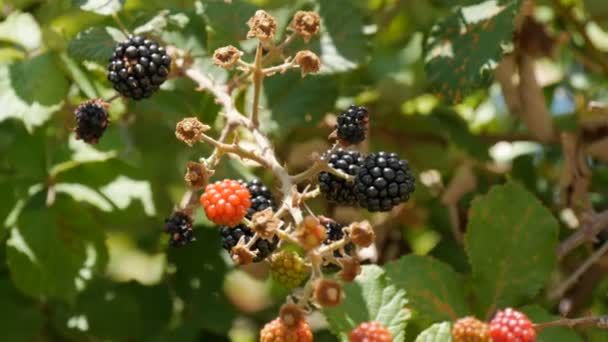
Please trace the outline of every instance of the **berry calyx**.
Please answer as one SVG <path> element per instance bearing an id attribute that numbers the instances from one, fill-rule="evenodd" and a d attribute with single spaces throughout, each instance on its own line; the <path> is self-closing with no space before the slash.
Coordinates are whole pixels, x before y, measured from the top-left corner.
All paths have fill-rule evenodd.
<path id="1" fill-rule="evenodd" d="M 245 216 L 251 204 L 249 191 L 245 185 L 235 180 L 226 179 L 208 185 L 200 198 L 200 202 L 204 209 L 209 220 L 217 224 L 232 227 L 236 226 Z"/>
<path id="2" fill-rule="evenodd" d="M 415 181 L 408 164 L 407 160 L 400 160 L 396 153 L 379 152 L 368 155 L 359 169 L 354 184 L 354 191 L 356 195 L 360 206 L 373 212 L 380 211 L 389 211 L 395 206 L 408 200 L 410 195 L 415 189 Z"/>
<path id="3" fill-rule="evenodd" d="M 322 225 L 318 219 L 312 216 L 306 216 L 303 221 L 298 227 L 296 234 L 297 238 L 301 245 L 305 250 L 309 250 L 317 247 L 321 245 L 326 238 L 326 228 Z"/>
<path id="4" fill-rule="evenodd" d="M 297 324 L 292 327 L 285 325 L 280 318 L 277 318 L 266 324 L 260 332 L 260 342 L 313 342 L 313 335 L 310 327 L 308 323 L 305 319 L 301 319 Z"/>
<path id="5" fill-rule="evenodd" d="M 454 342 L 491 342 L 489 331 L 489 327 L 487 323 L 481 321 L 473 317 L 466 317 L 458 320 L 454 325 L 452 329 L 452 337 Z"/>
<path id="6" fill-rule="evenodd" d="M 176 211 L 169 217 L 165 221 L 164 231 L 168 234 L 170 238 L 169 242 L 170 246 L 177 247 L 184 246 L 196 240 L 194 236 L 192 227 L 193 221 L 191 216 L 181 211 Z"/>
<path id="7" fill-rule="evenodd" d="M 149 97 L 158 90 L 161 84 L 166 80 L 171 68 L 171 58 L 163 47 L 154 41 L 140 36 L 130 36 L 128 39 L 115 45 L 114 50 L 108 64 L 107 76 L 108 80 L 112 82 L 114 89 L 118 91 L 121 95 L 137 100 Z"/>
<path id="8" fill-rule="evenodd" d="M 276 281 L 287 289 L 292 290 L 301 284 L 304 280 L 308 278 L 310 271 L 309 267 L 304 262 L 301 257 L 292 251 L 284 250 L 276 254 L 271 259 L 271 275 Z"/>
<path id="9" fill-rule="evenodd" d="M 357 204 L 357 198 L 354 192 L 354 187 L 353 183 L 328 172 L 322 172 L 318 174 L 319 187 L 325 198 L 338 204 L 353 205 Z M 339 148 L 333 151 L 326 152 L 322 158 L 327 161 L 329 166 L 342 171 L 347 174 L 354 176 L 358 173 L 360 165 L 362 165 L 364 159 L 358 151 L 348 150 Z"/>
<path id="10" fill-rule="evenodd" d="M 536 334 L 532 322 L 522 313 L 511 308 L 508 308 L 502 311 L 498 311 L 490 323 L 490 335 L 493 342 L 534 342 L 536 339 Z"/>
<path id="11" fill-rule="evenodd" d="M 373 321 L 371 322 L 364 322 L 351 331 L 349 335 L 349 342 L 392 342 L 392 335 L 388 329 L 384 327 L 378 322 Z"/>
<path id="12" fill-rule="evenodd" d="M 344 145 L 357 144 L 365 140 L 369 117 L 367 109 L 364 107 L 359 107 L 352 104 L 347 110 L 343 112 L 337 117 L 336 132 L 339 141 Z"/>
<path id="13" fill-rule="evenodd" d="M 74 130 L 76 134 L 76 139 L 81 139 L 87 143 L 96 145 L 103 134 L 108 125 L 108 114 L 107 110 L 108 104 L 99 99 L 93 99 L 80 104 L 76 109 L 74 113 L 76 121 L 76 126 Z"/>
<path id="14" fill-rule="evenodd" d="M 338 306 L 341 303 L 343 295 L 342 285 L 337 281 L 330 279 L 320 278 L 322 279 L 317 280 L 314 286 L 314 290 L 313 295 L 315 302 L 320 306 L 325 308 Z"/>

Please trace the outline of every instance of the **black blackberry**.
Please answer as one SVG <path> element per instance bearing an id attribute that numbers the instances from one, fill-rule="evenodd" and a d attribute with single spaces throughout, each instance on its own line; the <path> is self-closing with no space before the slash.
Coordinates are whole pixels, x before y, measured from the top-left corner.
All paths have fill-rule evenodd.
<path id="1" fill-rule="evenodd" d="M 336 130 L 339 140 L 347 144 L 357 144 L 365 140 L 368 121 L 368 112 L 366 108 L 353 105 L 351 105 L 348 109 L 340 114 L 337 118 Z"/>
<path id="2" fill-rule="evenodd" d="M 353 184 L 348 182 L 344 179 L 328 172 L 321 172 L 318 176 L 319 185 L 321 191 L 328 200 L 336 202 L 340 204 L 353 205 L 357 203 L 357 199 L 354 190 Z M 327 160 L 329 164 L 332 168 L 340 170 L 350 175 L 356 175 L 364 159 L 359 152 L 351 150 L 338 149 L 327 153 L 322 158 Z"/>
<path id="3" fill-rule="evenodd" d="M 323 241 L 326 246 L 336 241 L 343 239 L 345 234 L 343 230 L 344 226 L 334 221 L 330 220 L 322 220 L 322 224 L 326 227 L 327 238 Z M 344 250 L 347 255 L 352 256 L 355 250 L 355 245 L 351 242 L 344 246 Z M 335 258 L 343 257 L 342 253 L 338 250 L 333 253 Z"/>
<path id="4" fill-rule="evenodd" d="M 407 201 L 410 195 L 415 189 L 415 179 L 406 160 L 400 160 L 398 156 L 394 153 L 379 152 L 368 155 L 359 169 L 357 176 L 355 180 L 354 191 L 357 197 L 359 205 L 373 212 L 378 211 L 388 211 L 400 203 Z"/>
<path id="5" fill-rule="evenodd" d="M 220 229 L 220 233 L 222 237 L 222 244 L 223 248 L 230 252 L 232 248 L 236 245 L 242 236 L 245 236 L 245 242 L 248 242 L 254 234 L 248 227 L 243 224 L 240 224 L 235 227 L 221 226 Z M 255 253 L 257 250 L 257 254 L 253 262 L 258 262 L 263 260 L 271 254 L 277 246 L 279 241 L 275 235 L 272 242 L 261 238 L 256 241 L 256 243 L 251 247 L 251 251 Z"/>
<path id="6" fill-rule="evenodd" d="M 270 190 L 259 179 L 257 179 L 247 182 L 240 180 L 249 190 L 251 197 L 251 206 L 248 210 L 246 217 L 250 220 L 254 214 L 269 207 L 275 208 L 275 204 Z M 232 248 L 236 245 L 241 237 L 244 236 L 247 243 L 254 234 L 245 224 L 240 224 L 235 227 L 220 226 L 220 233 L 222 237 L 222 242 L 223 248 L 230 252 Z M 253 253 L 257 251 L 257 255 L 253 262 L 258 262 L 263 260 L 271 254 L 277 246 L 279 238 L 275 237 L 272 242 L 264 239 L 258 239 L 251 249 Z"/>
<path id="7" fill-rule="evenodd" d="M 85 102 L 79 105 L 74 112 L 76 120 L 76 126 L 74 130 L 76 134 L 76 139 L 81 139 L 86 142 L 92 144 L 96 144 L 103 134 L 108 124 L 108 113 L 106 109 L 108 104 L 98 99 L 94 99 Z"/>
<path id="8" fill-rule="evenodd" d="M 192 227 L 193 221 L 192 217 L 181 211 L 178 211 L 173 213 L 170 217 L 165 220 L 165 232 L 169 234 L 170 237 L 169 244 L 174 247 L 179 247 L 184 246 L 196 240 L 194 236 Z"/>
<path id="9" fill-rule="evenodd" d="M 251 196 L 251 205 L 247 213 L 246 217 L 251 218 L 255 212 L 261 211 L 269 207 L 275 208 L 274 200 L 270 191 L 258 178 L 248 182 L 241 182 L 245 184 L 249 191 Z"/>
<path id="10" fill-rule="evenodd" d="M 153 41 L 140 36 L 130 36 L 126 41 L 119 43 L 114 47 L 114 51 L 109 61 L 107 78 L 113 83 L 113 87 L 123 96 L 138 100 L 151 96 L 166 79 L 169 73 L 171 64 L 171 57 L 167 55 L 165 48 Z"/>

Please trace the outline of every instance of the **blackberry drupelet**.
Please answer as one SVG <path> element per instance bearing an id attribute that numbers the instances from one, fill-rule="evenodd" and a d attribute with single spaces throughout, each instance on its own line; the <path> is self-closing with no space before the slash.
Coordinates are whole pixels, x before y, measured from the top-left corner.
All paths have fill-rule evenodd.
<path id="1" fill-rule="evenodd" d="M 345 234 L 343 230 L 344 226 L 336 222 L 329 220 L 322 220 L 322 224 L 326 227 L 327 231 L 327 237 L 323 243 L 327 245 L 340 240 L 343 239 Z M 344 250 L 348 256 L 352 256 L 355 250 L 355 245 L 351 242 L 350 242 L 344 246 Z M 333 254 L 337 258 L 345 256 L 337 249 Z"/>
<path id="2" fill-rule="evenodd" d="M 270 191 L 260 180 L 256 179 L 248 182 L 241 180 L 239 182 L 247 187 L 250 193 L 251 205 L 246 215 L 247 219 L 251 219 L 254 213 L 261 211 L 269 207 L 275 208 L 274 200 Z M 220 234 L 222 238 L 222 244 L 223 248 L 230 252 L 232 248 L 236 245 L 241 237 L 245 235 L 245 242 L 248 242 L 254 234 L 245 224 L 240 224 L 235 227 L 220 226 Z M 279 238 L 275 237 L 272 242 L 264 239 L 258 239 L 251 249 L 253 253 L 257 251 L 257 255 L 253 262 L 258 262 L 263 260 L 271 254 L 277 246 Z"/>
<path id="3" fill-rule="evenodd" d="M 330 173 L 326 172 L 321 172 L 318 176 L 319 186 L 326 199 L 336 202 L 340 204 L 353 205 L 357 203 L 357 198 L 354 192 L 354 185 L 346 180 Z M 340 170 L 350 175 L 356 175 L 364 160 L 358 151 L 338 149 L 332 152 L 326 152 L 323 158 L 327 160 L 329 164 L 332 168 Z"/>
<path id="4" fill-rule="evenodd" d="M 171 57 L 167 55 L 165 48 L 153 41 L 140 36 L 131 36 L 125 41 L 117 44 L 109 61 L 107 79 L 113 83 L 113 87 L 123 96 L 138 100 L 151 96 L 167 78 L 171 65 Z"/>
<path id="5" fill-rule="evenodd" d="M 369 117 L 367 109 L 364 107 L 359 107 L 352 104 L 348 109 L 340 114 L 337 118 L 337 122 L 336 127 L 337 135 L 340 141 L 346 144 L 357 144 L 365 140 Z"/>
<path id="6" fill-rule="evenodd" d="M 76 126 L 74 130 L 76 134 L 76 139 L 81 139 L 87 143 L 92 144 L 96 144 L 103 134 L 108 124 L 108 113 L 106 109 L 108 104 L 98 99 L 87 101 L 79 105 L 74 112 L 76 120 Z"/>
<path id="7" fill-rule="evenodd" d="M 395 206 L 408 200 L 410 195 L 415 189 L 415 179 L 406 160 L 400 160 L 398 156 L 394 153 L 379 152 L 368 155 L 359 169 L 357 176 L 355 180 L 354 191 L 357 197 L 359 205 L 373 212 L 380 211 L 389 211 Z"/>
<path id="8" fill-rule="evenodd" d="M 193 221 L 192 217 L 181 211 L 177 211 L 172 214 L 169 218 L 165 219 L 165 232 L 169 234 L 170 237 L 169 244 L 174 247 L 179 247 L 184 246 L 196 240 L 194 236 L 192 227 Z"/>

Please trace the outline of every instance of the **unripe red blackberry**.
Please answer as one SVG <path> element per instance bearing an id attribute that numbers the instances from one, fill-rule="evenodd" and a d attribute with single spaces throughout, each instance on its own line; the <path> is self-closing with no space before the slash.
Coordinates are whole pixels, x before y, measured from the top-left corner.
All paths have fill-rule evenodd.
<path id="1" fill-rule="evenodd" d="M 107 77 L 112 83 L 114 88 L 123 96 L 138 100 L 151 96 L 167 78 L 171 67 L 171 58 L 166 52 L 165 48 L 154 41 L 140 36 L 130 36 L 127 40 L 115 45 L 113 54 L 109 60 Z"/>
<path id="2" fill-rule="evenodd" d="M 294 327 L 290 327 L 283 323 L 280 318 L 276 318 L 276 319 L 266 324 L 260 332 L 260 342 L 313 342 L 313 335 L 310 327 L 308 323 L 305 319 L 301 319 Z"/>
<path id="3" fill-rule="evenodd" d="M 359 169 L 354 184 L 354 192 L 356 195 L 360 206 L 373 212 L 380 211 L 389 211 L 395 206 L 408 200 L 410 195 L 415 189 L 415 179 L 406 160 L 400 160 L 396 153 L 379 152 L 368 155 Z"/>
<path id="4" fill-rule="evenodd" d="M 354 186 L 352 182 L 348 182 L 344 179 L 328 172 L 321 172 L 318 176 L 319 186 L 321 191 L 326 199 L 340 204 L 353 205 L 357 204 L 357 198 L 354 192 Z M 340 170 L 349 175 L 355 176 L 364 160 L 364 159 L 358 151 L 341 149 L 326 152 L 322 158 L 326 160 L 331 168 Z"/>
<path id="5" fill-rule="evenodd" d="M 479 320 L 473 317 L 464 317 L 466 318 L 459 319 L 454 325 L 452 329 L 452 337 L 454 342 L 491 342 L 489 331 L 489 327 L 487 323 L 479 321 Z"/>
<path id="6" fill-rule="evenodd" d="M 389 330 L 381 325 L 380 323 L 373 321 L 371 322 L 364 322 L 351 331 L 349 335 L 349 342 L 392 342 L 392 336 Z"/>
<path id="7" fill-rule="evenodd" d="M 365 140 L 369 117 L 367 109 L 364 107 L 359 107 L 352 104 L 348 109 L 340 114 L 337 118 L 336 129 L 337 137 L 344 145 L 357 144 Z"/>
<path id="8" fill-rule="evenodd" d="M 225 179 L 206 186 L 205 191 L 200 198 L 200 202 L 204 209 L 208 219 L 216 224 L 225 225 L 232 227 L 237 226 L 244 217 L 251 205 L 250 194 L 246 186 L 235 180 Z"/>
<path id="9" fill-rule="evenodd" d="M 179 247 L 184 246 L 196 240 L 194 236 L 192 227 L 193 221 L 191 216 L 181 211 L 175 211 L 169 218 L 165 219 L 165 231 L 170 237 L 169 244 L 174 247 Z"/>
<path id="10" fill-rule="evenodd" d="M 503 311 L 498 311 L 490 323 L 490 335 L 493 342 L 532 342 L 536 341 L 536 334 L 532 322 L 522 313 L 511 308 L 508 308 Z"/>
<path id="11" fill-rule="evenodd" d="M 80 104 L 76 109 L 74 113 L 76 121 L 76 126 L 74 130 L 76 134 L 76 139 L 81 139 L 87 143 L 92 144 L 96 144 L 103 134 L 108 124 L 108 114 L 107 110 L 108 104 L 99 99 L 93 99 Z"/>

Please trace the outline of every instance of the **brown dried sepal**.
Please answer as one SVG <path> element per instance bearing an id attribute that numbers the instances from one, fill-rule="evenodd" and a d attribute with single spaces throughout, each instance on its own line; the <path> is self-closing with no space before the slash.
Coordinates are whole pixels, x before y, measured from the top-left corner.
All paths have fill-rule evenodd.
<path id="1" fill-rule="evenodd" d="M 361 267 L 359 259 L 355 257 L 350 258 L 341 258 L 337 260 L 342 268 L 338 275 L 343 281 L 348 282 L 352 282 L 361 271 Z"/>
<path id="2" fill-rule="evenodd" d="M 281 306 L 279 314 L 280 319 L 284 325 L 291 328 L 297 326 L 304 318 L 304 313 L 302 309 L 297 305 L 292 303 L 288 303 Z"/>
<path id="3" fill-rule="evenodd" d="M 258 38 L 260 41 L 265 42 L 272 40 L 276 31 L 277 24 L 275 19 L 271 15 L 266 12 L 262 10 L 258 10 L 253 17 L 251 17 L 247 23 L 250 29 L 247 34 L 247 38 Z"/>
<path id="4" fill-rule="evenodd" d="M 206 187 L 210 178 L 214 174 L 214 170 L 208 170 L 204 164 L 195 162 L 189 161 L 186 168 L 186 173 L 184 177 L 185 182 L 194 190 L 202 189 Z"/>
<path id="5" fill-rule="evenodd" d="M 256 255 L 245 246 L 239 243 L 231 249 L 231 256 L 233 260 L 236 265 L 246 265 L 252 263 Z"/>
<path id="6" fill-rule="evenodd" d="M 315 285 L 313 296 L 316 303 L 324 308 L 337 306 L 341 303 L 343 295 L 342 292 L 342 285 L 337 281 L 323 278 L 318 280 Z"/>
<path id="7" fill-rule="evenodd" d="M 352 242 L 361 247 L 368 247 L 374 242 L 375 238 L 375 233 L 369 221 L 366 220 L 361 222 L 355 222 L 348 226 L 348 230 L 350 233 L 350 237 Z"/>
<path id="8" fill-rule="evenodd" d="M 314 53 L 308 50 L 302 50 L 297 53 L 295 57 L 294 61 L 300 68 L 303 77 L 304 76 L 311 73 L 315 73 L 319 71 L 321 64 L 319 57 Z"/>
<path id="9" fill-rule="evenodd" d="M 308 11 L 297 11 L 290 25 L 291 29 L 298 34 L 307 42 L 314 36 L 318 34 L 320 30 L 320 16 L 316 12 Z"/>
<path id="10" fill-rule="evenodd" d="M 176 127 L 175 134 L 178 140 L 182 141 L 190 146 L 199 141 L 200 134 L 210 129 L 209 126 L 202 123 L 195 117 L 191 117 L 189 118 L 185 118 L 177 123 Z"/>
<path id="11" fill-rule="evenodd" d="M 321 245 L 326 238 L 326 230 L 324 226 L 320 224 L 319 220 L 312 216 L 307 216 L 300 225 L 297 230 L 296 233 L 297 238 L 300 243 L 301 247 L 306 250 L 310 250 L 315 248 Z"/>
<path id="12" fill-rule="evenodd" d="M 234 67 L 237 63 L 240 58 L 244 53 L 232 45 L 228 45 L 230 46 L 221 47 L 215 50 L 213 56 L 213 62 L 218 66 L 223 68 L 230 69 Z"/>
<path id="13" fill-rule="evenodd" d="M 254 213 L 251 220 L 252 226 L 253 231 L 257 233 L 262 239 L 271 240 L 275 234 L 281 223 L 281 221 L 276 217 L 273 214 L 272 208 L 266 208 L 265 210 L 258 212 Z"/>

